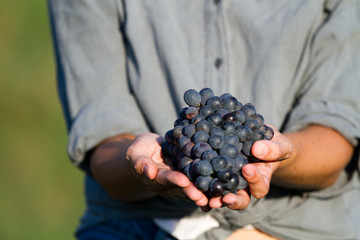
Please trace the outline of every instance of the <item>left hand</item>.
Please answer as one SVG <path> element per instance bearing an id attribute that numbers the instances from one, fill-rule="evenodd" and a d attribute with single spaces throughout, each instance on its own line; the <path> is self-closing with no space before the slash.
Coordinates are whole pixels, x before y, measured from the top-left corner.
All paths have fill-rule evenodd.
<path id="1" fill-rule="evenodd" d="M 250 201 L 251 195 L 256 198 L 262 198 L 268 194 L 272 175 L 279 166 L 281 161 L 288 159 L 292 155 L 293 149 L 291 141 L 285 136 L 281 134 L 278 130 L 271 126 L 274 131 L 274 136 L 271 141 L 267 140 L 263 140 L 255 142 L 252 147 L 252 155 L 256 158 L 260 160 L 259 162 L 249 163 L 242 168 L 243 175 L 248 182 L 248 188 L 243 190 L 239 190 L 237 194 L 229 193 L 221 197 L 215 197 L 209 200 L 208 206 L 203 208 L 203 211 L 207 211 L 213 208 L 219 208 L 224 205 L 233 210 L 240 209 L 246 209 Z"/>

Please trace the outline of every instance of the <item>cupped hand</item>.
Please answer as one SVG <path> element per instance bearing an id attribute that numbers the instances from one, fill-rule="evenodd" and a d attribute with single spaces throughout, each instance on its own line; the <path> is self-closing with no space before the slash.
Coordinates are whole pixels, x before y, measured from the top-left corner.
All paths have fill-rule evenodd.
<path id="1" fill-rule="evenodd" d="M 204 194 L 196 188 L 186 176 L 180 172 L 172 169 L 170 165 L 166 163 L 161 153 L 161 143 L 165 141 L 165 139 L 157 134 L 150 133 L 146 133 L 136 137 L 132 144 L 128 149 L 126 154 L 126 158 L 129 162 L 132 170 L 136 177 L 144 183 L 148 189 L 162 196 L 170 198 L 190 200 L 195 202 L 199 206 L 207 206 L 208 200 Z"/>
<path id="2" fill-rule="evenodd" d="M 293 149 L 291 141 L 272 126 L 274 132 L 274 136 L 271 141 L 267 140 L 263 140 L 255 142 L 252 147 L 252 154 L 258 161 L 245 165 L 242 169 L 243 175 L 248 183 L 248 188 L 243 190 L 239 190 L 237 194 L 229 193 L 221 197 L 215 197 L 209 200 L 208 206 L 203 208 L 204 212 L 212 208 L 218 208 L 224 205 L 231 209 L 246 209 L 250 201 L 251 195 L 256 198 L 262 198 L 268 194 L 272 175 L 279 166 L 281 161 L 288 159 L 292 155 Z"/>

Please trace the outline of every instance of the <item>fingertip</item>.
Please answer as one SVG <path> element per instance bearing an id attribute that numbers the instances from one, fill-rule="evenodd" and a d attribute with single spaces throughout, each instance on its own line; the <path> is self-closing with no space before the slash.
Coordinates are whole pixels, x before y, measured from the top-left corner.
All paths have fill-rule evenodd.
<path id="1" fill-rule="evenodd" d="M 180 187 L 184 188 L 189 187 L 189 186 L 191 183 L 191 181 L 184 175 L 180 173 L 177 177 L 176 175 L 177 185 Z"/>
<path id="2" fill-rule="evenodd" d="M 219 208 L 223 206 L 223 204 L 220 197 L 214 197 L 210 199 L 209 202 L 209 206 L 212 208 Z"/>
<path id="3" fill-rule="evenodd" d="M 225 203 L 227 205 L 231 205 L 235 203 L 236 201 L 236 195 L 232 193 L 229 193 L 225 195 L 222 199 L 223 203 Z"/>
<path id="4" fill-rule="evenodd" d="M 157 169 L 151 166 L 147 165 L 145 165 L 143 169 L 143 173 L 148 179 L 153 180 L 154 180 L 157 174 Z"/>
<path id="5" fill-rule="evenodd" d="M 254 167 L 250 167 L 251 165 L 247 166 L 244 166 L 242 170 L 242 172 L 243 176 L 247 179 L 245 180 L 249 180 L 254 177 L 255 173 L 255 169 L 252 168 Z"/>
<path id="6" fill-rule="evenodd" d="M 230 199 L 224 199 L 224 203 L 226 200 L 226 206 L 230 209 L 234 210 L 245 209 L 247 208 L 250 202 L 250 195 L 244 190 L 239 190 L 236 195 L 234 194 L 232 194 L 227 197 Z"/>
<path id="7" fill-rule="evenodd" d="M 255 142 L 252 148 L 252 152 L 253 156 L 257 157 L 258 158 L 263 158 L 267 156 L 269 152 L 269 148 L 267 144 L 263 141 L 258 141 L 256 142 Z"/>
<path id="8" fill-rule="evenodd" d="M 201 207 L 202 207 L 208 206 L 208 200 L 206 196 L 203 196 L 201 199 L 195 202 L 196 204 L 197 205 Z"/>

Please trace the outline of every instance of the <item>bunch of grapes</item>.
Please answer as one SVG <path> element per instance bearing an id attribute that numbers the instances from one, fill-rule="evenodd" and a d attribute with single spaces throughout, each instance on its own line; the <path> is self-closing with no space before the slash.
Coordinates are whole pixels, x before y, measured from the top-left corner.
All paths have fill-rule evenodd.
<path id="1" fill-rule="evenodd" d="M 177 170 L 183 173 L 194 183 L 197 188 L 203 192 L 210 198 L 214 196 L 222 196 L 230 192 L 236 193 L 238 190 L 246 188 L 248 184 L 241 172 L 243 166 L 252 161 L 251 148 L 254 142 L 262 139 L 271 140 L 274 134 L 273 129 L 264 124 L 264 120 L 263 116 L 257 113 L 253 104 L 249 103 L 244 105 L 228 92 L 219 96 L 215 96 L 213 91 L 209 88 L 204 88 L 199 92 L 193 89 L 187 90 L 184 94 L 184 101 L 189 106 L 182 109 L 179 117 L 174 123 L 174 128 L 166 132 L 165 137 L 166 141 L 162 145 L 162 152 L 164 157 L 171 160 L 173 167 Z"/>

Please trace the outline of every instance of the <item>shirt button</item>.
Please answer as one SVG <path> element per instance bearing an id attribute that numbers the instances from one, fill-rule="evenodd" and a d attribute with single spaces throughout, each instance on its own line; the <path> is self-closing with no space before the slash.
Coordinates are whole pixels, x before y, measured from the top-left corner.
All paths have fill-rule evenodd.
<path id="1" fill-rule="evenodd" d="M 221 64 L 222 66 L 223 60 L 221 58 L 217 58 L 215 61 L 215 66 L 216 68 L 220 68 Z"/>
<path id="2" fill-rule="evenodd" d="M 220 3 L 222 1 L 220 0 L 214 0 L 214 4 L 216 5 Z"/>

